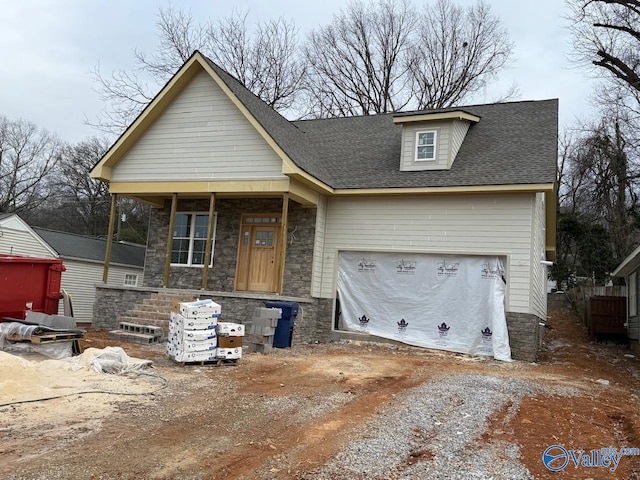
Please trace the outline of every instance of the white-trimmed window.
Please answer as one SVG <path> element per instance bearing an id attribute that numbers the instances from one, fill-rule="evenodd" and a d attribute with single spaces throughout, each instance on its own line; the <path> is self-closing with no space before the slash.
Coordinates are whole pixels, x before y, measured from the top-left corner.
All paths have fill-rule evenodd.
<path id="1" fill-rule="evenodd" d="M 171 265 L 194 266 L 203 266 L 205 254 L 206 240 L 209 218 L 208 213 L 190 212 L 181 212 L 176 214 L 173 235 L 173 242 L 171 260 Z M 212 239 L 215 240 L 215 235 L 217 219 L 217 212 L 214 216 Z M 208 264 L 212 266 L 214 243 L 212 240 L 211 257 Z"/>
<path id="2" fill-rule="evenodd" d="M 124 286 L 135 287 L 138 285 L 138 275 L 136 274 L 130 274 L 126 273 L 124 277 Z"/>
<path id="3" fill-rule="evenodd" d="M 416 132 L 416 142 L 415 161 L 427 161 L 436 159 L 436 153 L 437 131 L 433 130 L 428 131 L 422 131 Z"/>
<path id="4" fill-rule="evenodd" d="M 633 272 L 629 277 L 628 291 L 629 313 L 629 317 L 637 316 L 637 272 Z"/>

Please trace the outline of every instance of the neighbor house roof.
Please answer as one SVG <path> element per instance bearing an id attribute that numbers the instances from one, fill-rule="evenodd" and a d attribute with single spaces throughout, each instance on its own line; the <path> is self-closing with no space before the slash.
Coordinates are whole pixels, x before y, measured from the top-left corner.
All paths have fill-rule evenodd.
<path id="1" fill-rule="evenodd" d="M 32 227 L 33 230 L 63 258 L 71 258 L 85 260 L 104 262 L 106 249 L 106 240 L 93 237 L 51 230 L 38 227 Z M 127 243 L 115 242 L 112 245 L 111 258 L 110 263 L 115 264 L 129 265 L 133 267 L 143 267 L 144 263 L 146 246 Z"/>
<path id="2" fill-rule="evenodd" d="M 558 132 L 558 100 L 527 101 L 467 106 L 390 114 L 308 120 L 290 122 L 249 91 L 237 80 L 209 59 L 203 56 L 213 70 L 296 165 L 306 172 L 335 189 L 391 188 L 412 187 L 437 187 L 555 183 L 556 171 Z M 450 112 L 461 111 L 482 118 L 478 123 L 472 123 L 450 170 L 400 171 L 401 139 L 402 126 L 393 123 L 394 117 Z"/>
<path id="3" fill-rule="evenodd" d="M 629 275 L 640 268 L 640 245 L 629 255 L 623 260 L 617 268 L 613 271 L 612 276 L 615 277 L 624 277 Z"/>

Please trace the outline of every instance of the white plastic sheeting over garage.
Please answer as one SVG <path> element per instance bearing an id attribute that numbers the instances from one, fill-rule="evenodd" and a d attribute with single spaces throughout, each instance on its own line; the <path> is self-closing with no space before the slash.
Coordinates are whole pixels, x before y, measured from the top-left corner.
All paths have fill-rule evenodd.
<path id="1" fill-rule="evenodd" d="M 498 360 L 510 361 L 511 357 L 504 308 L 505 283 L 503 263 L 499 257 L 462 255 L 458 256 L 410 253 L 366 252 L 339 252 L 339 264 L 337 286 L 340 309 L 340 328 L 366 333 L 403 342 L 412 345 L 472 354 L 493 356 Z"/>

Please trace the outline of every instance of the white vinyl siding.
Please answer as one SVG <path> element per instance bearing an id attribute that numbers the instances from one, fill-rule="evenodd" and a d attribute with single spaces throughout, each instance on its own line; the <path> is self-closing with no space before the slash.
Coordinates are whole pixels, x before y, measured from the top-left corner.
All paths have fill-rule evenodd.
<path id="1" fill-rule="evenodd" d="M 628 305 L 629 317 L 633 317 L 637 315 L 637 271 L 629 275 L 628 290 Z"/>
<path id="2" fill-rule="evenodd" d="M 628 291 L 627 290 L 628 306 L 628 321 L 627 334 L 630 339 L 636 340 L 640 340 L 640 316 L 638 316 L 638 274 L 637 276 L 638 270 L 629 275 L 627 279 Z"/>
<path id="3" fill-rule="evenodd" d="M 508 311 L 530 313 L 530 290 L 532 222 L 534 194 L 491 195 L 388 197 L 329 198 L 328 202 L 322 276 L 321 296 L 327 298 L 335 297 L 336 265 L 338 251 L 342 249 L 361 250 L 386 250 L 442 253 L 499 254 L 507 257 Z"/>
<path id="4" fill-rule="evenodd" d="M 451 147 L 449 161 L 449 169 L 454 161 L 470 126 L 469 122 L 457 120 L 453 122 L 451 130 Z"/>
<path id="5" fill-rule="evenodd" d="M 95 300 L 95 284 L 102 283 L 103 267 L 103 262 L 88 262 L 63 258 L 63 263 L 66 268 L 62 275 L 62 287 L 71 295 L 72 299 L 74 314 L 74 318 L 79 322 L 91 322 L 93 315 L 93 307 Z M 109 268 L 109 273 L 107 285 L 122 287 L 125 281 L 125 276 L 128 274 L 138 276 L 138 285 L 142 285 L 142 268 L 138 269 L 129 267 L 125 267 L 111 264 Z M 61 300 L 59 307 L 60 314 L 64 313 Z"/>
<path id="6" fill-rule="evenodd" d="M 11 227 L 7 225 L 8 222 L 0 225 L 0 254 L 5 254 L 34 257 L 43 258 L 57 258 L 57 254 L 53 251 L 45 246 L 36 234 L 32 230 L 17 223 L 12 222 Z"/>
<path id="7" fill-rule="evenodd" d="M 323 266 L 323 259 L 326 225 L 327 203 L 327 198 L 321 195 L 317 206 L 315 234 L 314 241 L 314 254 L 312 268 L 312 277 L 311 294 L 315 297 L 319 297 L 321 293 L 322 274 Z"/>
<path id="8" fill-rule="evenodd" d="M 207 73 L 203 71 L 197 75 L 174 100 L 113 169 L 111 181 L 188 181 L 266 179 L 286 179 L 282 172 L 282 162 L 275 152 Z"/>
<path id="9" fill-rule="evenodd" d="M 546 260 L 545 243 L 545 193 L 536 193 L 535 200 L 533 218 L 533 223 L 531 253 L 532 260 L 531 265 L 531 290 L 532 312 L 542 319 L 546 319 L 547 309 L 546 283 L 547 269 L 540 261 Z"/>

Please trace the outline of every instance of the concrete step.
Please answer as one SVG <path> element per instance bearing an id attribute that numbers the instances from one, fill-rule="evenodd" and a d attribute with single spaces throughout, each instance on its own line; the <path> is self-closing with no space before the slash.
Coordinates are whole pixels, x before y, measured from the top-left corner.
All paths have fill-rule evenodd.
<path id="1" fill-rule="evenodd" d="M 124 322 L 128 323 L 137 324 L 143 324 L 147 326 L 155 326 L 162 327 L 163 331 L 163 334 L 166 334 L 168 328 L 169 320 L 168 318 L 164 319 L 144 319 L 136 317 L 120 317 L 119 320 L 120 323 Z"/>
<path id="2" fill-rule="evenodd" d="M 162 328 L 158 326 L 149 325 L 145 325 L 131 322 L 119 322 L 119 330 L 126 332 L 132 333 L 136 333 L 155 336 L 160 337 L 162 336 Z"/>
<path id="3" fill-rule="evenodd" d="M 158 343 L 162 337 L 153 335 L 138 333 L 129 332 L 120 330 L 109 331 L 108 338 L 110 339 L 114 339 L 131 343 L 146 344 Z"/>

